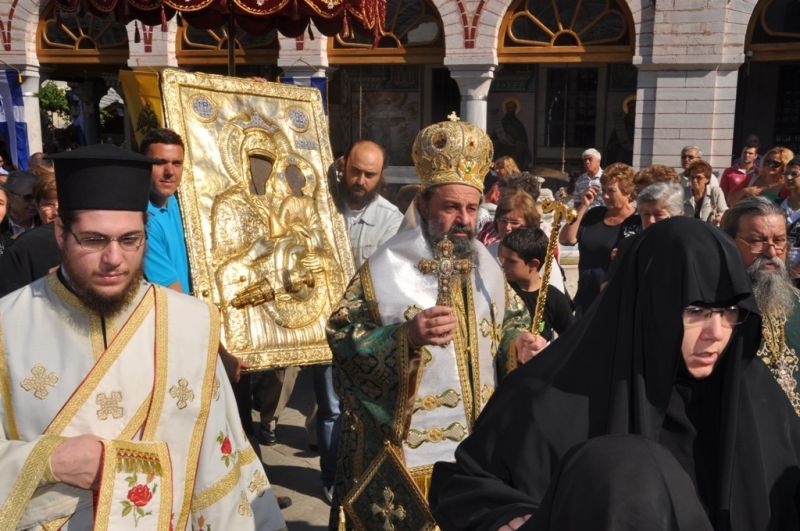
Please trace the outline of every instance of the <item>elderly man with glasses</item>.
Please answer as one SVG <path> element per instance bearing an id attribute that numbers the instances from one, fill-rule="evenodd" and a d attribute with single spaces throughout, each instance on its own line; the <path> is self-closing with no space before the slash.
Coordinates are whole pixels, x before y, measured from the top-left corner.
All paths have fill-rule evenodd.
<path id="1" fill-rule="evenodd" d="M 721 228 L 733 238 L 753 282 L 753 293 L 763 318 L 762 341 L 758 354 L 768 366 L 788 397 L 796 412 L 800 415 L 800 397 L 797 386 L 798 350 L 800 346 L 800 292 L 793 285 L 786 265 L 789 242 L 784 211 L 773 202 L 763 197 L 756 196 L 743 199 L 727 210 L 722 220 Z"/>
<path id="2" fill-rule="evenodd" d="M 682 148 L 680 156 L 681 167 L 683 171 L 680 173 L 681 183 L 688 198 L 691 194 L 691 179 L 687 172 L 687 170 L 690 164 L 697 160 L 703 160 L 703 154 L 701 150 L 698 146 L 688 145 Z M 710 188 L 719 187 L 719 180 L 716 172 L 712 172 L 708 185 Z"/>
<path id="3" fill-rule="evenodd" d="M 24 232 L 33 228 L 39 224 L 33 192 L 34 185 L 38 177 L 34 173 L 26 171 L 16 171 L 11 173 L 5 186 L 8 193 L 8 216 L 11 234 L 14 239 Z"/>

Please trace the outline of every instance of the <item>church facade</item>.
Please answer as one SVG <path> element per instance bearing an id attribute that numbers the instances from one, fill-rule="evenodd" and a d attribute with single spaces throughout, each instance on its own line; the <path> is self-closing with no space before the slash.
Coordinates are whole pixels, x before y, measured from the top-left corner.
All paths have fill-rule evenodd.
<path id="1" fill-rule="evenodd" d="M 558 173 L 579 167 L 581 151 L 592 146 L 604 153 L 604 162 L 625 161 L 637 167 L 657 162 L 678 166 L 681 147 L 696 144 L 715 168 L 727 167 L 749 133 L 760 136 L 763 150 L 777 144 L 800 150 L 800 3 L 788 0 L 388 0 L 386 33 L 375 46 L 372 36 L 357 30 L 327 38 L 312 28 L 297 38 L 288 38 L 274 32 L 254 37 L 238 29 L 234 39 L 237 74 L 273 78 L 279 74 L 300 84 L 327 77 L 327 101 L 334 155 L 358 138 L 372 138 L 388 149 L 391 176 L 398 182 L 412 181 L 411 144 L 418 130 L 456 110 L 462 118 L 488 130 L 498 155 L 512 155 L 522 167 Z M 109 87 L 118 87 L 117 74 L 120 68 L 156 70 L 167 66 L 225 74 L 229 42 L 225 28 L 206 30 L 189 27 L 177 16 L 162 26 L 126 25 L 88 14 L 78 17 L 58 14 L 50 3 L 37 0 L 1 0 L 0 5 L 0 59 L 21 73 L 31 152 L 41 149 L 37 88 L 47 79 L 66 80 L 82 104 L 82 118 L 87 142 L 99 141 L 97 103 Z"/>

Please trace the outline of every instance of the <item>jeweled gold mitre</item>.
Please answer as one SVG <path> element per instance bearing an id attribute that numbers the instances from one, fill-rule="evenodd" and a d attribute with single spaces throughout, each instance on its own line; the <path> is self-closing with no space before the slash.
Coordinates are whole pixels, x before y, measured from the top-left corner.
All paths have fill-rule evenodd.
<path id="1" fill-rule="evenodd" d="M 415 167 L 420 179 L 421 191 L 436 185 L 449 184 L 466 184 L 483 192 L 483 180 L 489 170 L 493 155 L 493 145 L 488 135 L 481 129 L 467 122 L 461 122 L 455 114 L 451 114 L 449 120 L 433 124 L 421 130 L 415 140 L 412 151 Z"/>

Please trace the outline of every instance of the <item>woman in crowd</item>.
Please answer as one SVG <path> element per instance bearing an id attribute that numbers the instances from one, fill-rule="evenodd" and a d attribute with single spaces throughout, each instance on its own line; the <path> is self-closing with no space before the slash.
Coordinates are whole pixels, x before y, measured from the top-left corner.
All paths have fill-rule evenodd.
<path id="1" fill-rule="evenodd" d="M 731 193 L 731 205 L 745 197 L 760 195 L 777 202 L 788 195 L 788 191 L 785 187 L 783 173 L 787 164 L 794 156 L 793 152 L 788 148 L 779 146 L 771 149 L 763 156 L 757 175 L 752 178 L 746 187 Z"/>
<path id="2" fill-rule="evenodd" d="M 660 164 L 654 164 L 640 169 L 634 176 L 634 182 L 635 192 L 637 196 L 647 187 L 655 183 L 659 182 L 680 184 L 680 177 L 673 167 Z"/>
<path id="3" fill-rule="evenodd" d="M 637 196 L 637 212 L 641 221 L 641 230 L 644 231 L 656 223 L 673 217 L 684 216 L 684 192 L 680 184 L 673 182 L 657 182 L 644 188 Z M 635 241 L 633 237 L 620 239 L 617 247 L 612 252 L 612 260 L 609 266 L 603 285 L 603 290 L 611 277 L 615 274 L 621 262 L 620 258 Z"/>
<path id="4" fill-rule="evenodd" d="M 611 261 L 611 253 L 621 236 L 627 233 L 637 231 L 640 222 L 632 203 L 634 190 L 634 169 L 623 163 L 616 163 L 607 167 L 600 179 L 602 191 L 593 186 L 587 189 L 577 210 L 578 217 L 575 223 L 565 225 L 560 231 L 559 242 L 563 245 L 578 245 L 579 252 L 578 277 L 578 288 L 574 301 L 576 309 L 576 315 L 580 316 L 592 303 L 600 291 L 600 286 Z M 602 193 L 604 206 L 589 209 L 598 193 Z"/>
<path id="5" fill-rule="evenodd" d="M 534 228 L 540 228 L 540 214 L 534 199 L 530 194 L 522 189 L 515 189 L 509 193 L 502 195 L 497 206 L 494 223 L 497 240 L 487 246 L 488 252 L 499 261 L 499 249 L 500 241 L 516 229 L 521 227 Z M 565 288 L 563 274 L 557 261 L 555 259 L 549 279 L 549 284 L 565 294 Z"/>
<path id="6" fill-rule="evenodd" d="M 525 192 L 532 198 L 534 203 L 538 201 L 540 193 L 540 180 L 528 172 L 524 172 L 502 181 L 502 185 L 500 188 L 500 194 L 497 200 L 498 205 L 502 201 L 504 197 L 509 196 L 520 190 Z M 496 224 L 493 222 L 484 224 L 483 228 L 479 231 L 478 238 L 488 248 L 491 244 L 499 242 L 503 236 L 498 233 Z M 497 218 L 496 205 L 493 220 Z"/>
<path id="7" fill-rule="evenodd" d="M 709 186 L 712 169 L 709 163 L 701 159 L 690 162 L 686 170 L 686 175 L 690 182 L 690 188 L 684 203 L 685 215 L 709 222 L 718 226 L 723 213 L 728 209 L 723 190 L 717 186 Z"/>
<path id="8" fill-rule="evenodd" d="M 515 176 L 521 173 L 520 169 L 514 159 L 510 156 L 503 156 L 494 161 L 493 168 L 499 180 L 506 181 L 511 177 Z"/>
<path id="9" fill-rule="evenodd" d="M 540 217 L 534 198 L 528 193 L 520 189 L 516 189 L 507 194 L 503 194 L 498 201 L 494 221 L 496 240 L 487 246 L 492 255 L 497 257 L 498 242 L 518 227 L 539 227 Z"/>
<path id="10" fill-rule="evenodd" d="M 800 421 L 767 367 L 756 355 L 761 339 L 761 322 L 751 291 L 751 283 L 735 244 L 714 226 L 684 216 L 657 223 L 642 234 L 621 258 L 620 270 L 589 312 L 565 335 L 511 375 L 495 393 L 467 439 L 457 448 L 456 462 L 435 464 L 429 502 L 442 531 L 531 529 L 536 531 L 575 529 L 630 531 L 641 529 L 703 531 L 797 530 L 798 526 L 798 488 L 800 484 Z"/>
<path id="11" fill-rule="evenodd" d="M 55 175 L 52 173 L 42 173 L 34 185 L 33 190 L 34 201 L 40 221 L 43 225 L 50 223 L 56 218 L 58 211 L 58 202 Z"/>

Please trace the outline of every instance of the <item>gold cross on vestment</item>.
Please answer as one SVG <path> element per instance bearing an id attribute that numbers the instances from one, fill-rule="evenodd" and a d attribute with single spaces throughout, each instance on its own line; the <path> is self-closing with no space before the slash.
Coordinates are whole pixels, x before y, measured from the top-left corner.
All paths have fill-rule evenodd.
<path id="1" fill-rule="evenodd" d="M 495 302 L 492 302 L 490 307 L 491 315 L 491 322 L 484 318 L 480 325 L 480 331 L 483 336 L 490 339 L 490 352 L 493 358 L 496 356 L 498 345 L 502 338 L 502 324 L 498 322 L 496 315 L 497 315 L 497 307 Z"/>
<path id="2" fill-rule="evenodd" d="M 194 392 L 189 388 L 187 379 L 181 378 L 178 381 L 177 385 L 172 386 L 169 391 L 171 397 L 177 400 L 177 405 L 178 409 L 183 409 L 187 407 L 188 403 L 194 399 Z"/>
<path id="3" fill-rule="evenodd" d="M 371 507 L 373 515 L 379 515 L 383 520 L 382 530 L 386 531 L 395 531 L 395 522 L 403 521 L 406 517 L 406 510 L 400 505 L 396 505 L 393 503 L 395 495 L 393 491 L 388 487 L 384 487 L 383 492 L 383 497 L 384 501 L 382 505 L 373 502 Z"/>
<path id="4" fill-rule="evenodd" d="M 48 373 L 46 367 L 36 364 L 31 370 L 31 375 L 20 382 L 21 387 L 26 391 L 33 391 L 34 396 L 38 399 L 44 400 L 49 393 L 48 386 L 53 387 L 58 383 L 59 379 L 57 375 L 52 372 Z"/>
<path id="5" fill-rule="evenodd" d="M 108 394 L 104 393 L 100 393 L 96 395 L 96 404 L 100 407 L 97 411 L 97 418 L 102 421 L 107 419 L 109 415 L 114 419 L 122 418 L 124 412 L 123 408 L 118 403 L 122 401 L 123 396 L 121 391 L 114 391 Z"/>
<path id="6" fill-rule="evenodd" d="M 467 259 L 454 259 L 454 244 L 446 237 L 437 244 L 434 253 L 434 259 L 421 259 L 416 267 L 424 274 L 433 274 L 437 276 L 438 283 L 437 306 L 452 306 L 452 280 L 459 275 L 465 275 L 471 272 L 472 268 L 472 263 Z"/>

